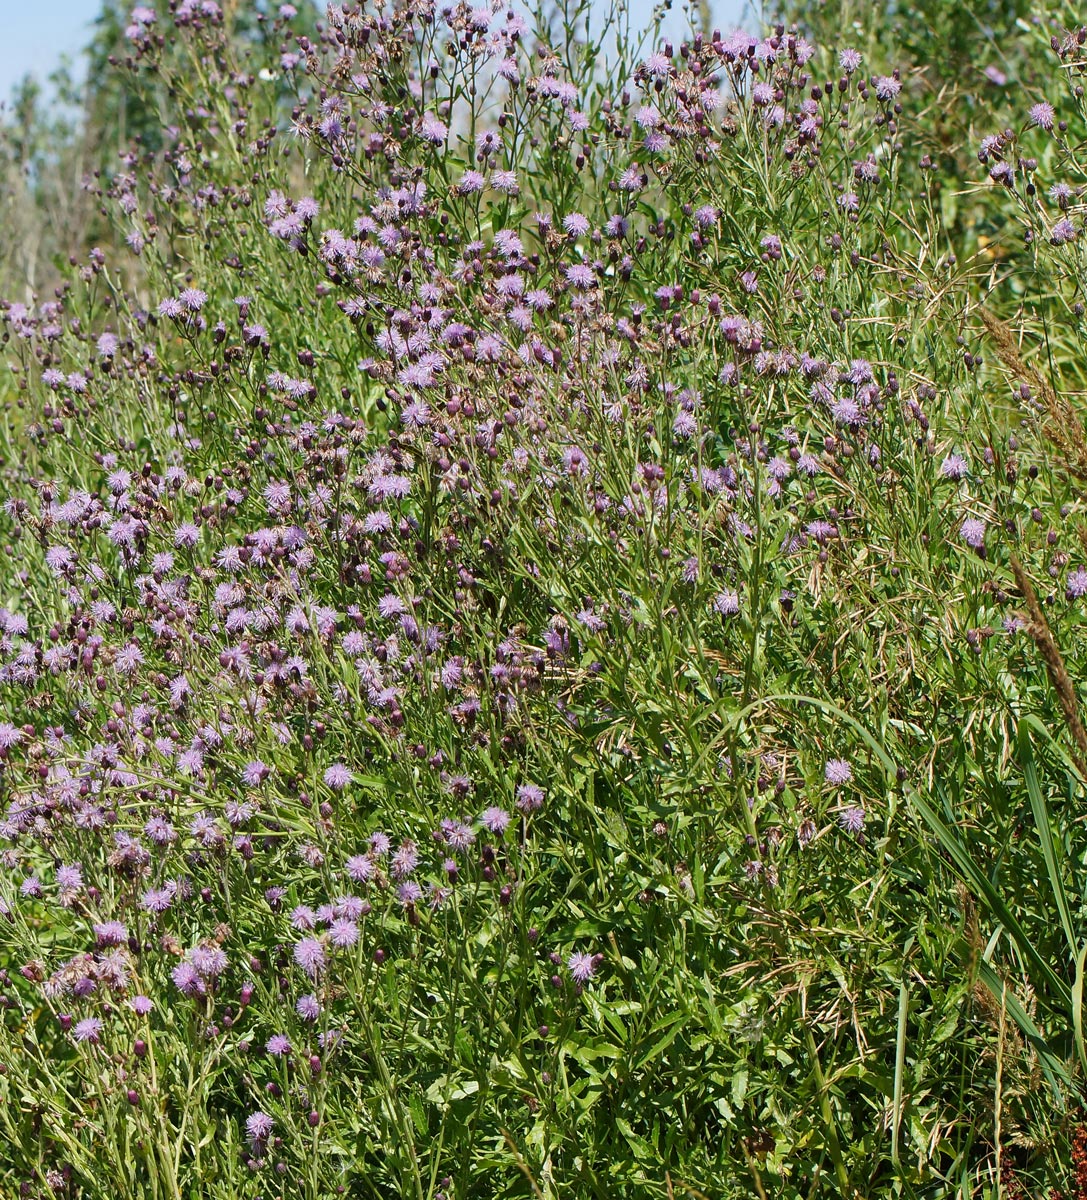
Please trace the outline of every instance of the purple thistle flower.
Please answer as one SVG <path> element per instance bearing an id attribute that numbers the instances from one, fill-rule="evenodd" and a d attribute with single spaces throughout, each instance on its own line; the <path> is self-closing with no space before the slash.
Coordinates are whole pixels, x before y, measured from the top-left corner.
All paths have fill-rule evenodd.
<path id="1" fill-rule="evenodd" d="M 983 549 L 985 542 L 986 524 L 983 519 L 969 517 L 963 520 L 960 529 L 960 536 L 967 545 L 976 550 Z"/>
<path id="2" fill-rule="evenodd" d="M 403 879 L 413 872 L 418 863 L 418 855 L 415 843 L 407 839 L 398 848 L 391 859 L 390 870 L 395 879 Z"/>
<path id="3" fill-rule="evenodd" d="M 178 547 L 191 547 L 196 545 L 200 537 L 200 531 L 198 526 L 190 521 L 178 525 L 174 532 L 174 544 Z"/>
<path id="4" fill-rule="evenodd" d="M 1050 232 L 1050 243 L 1057 246 L 1064 245 L 1074 241 L 1077 235 L 1077 231 L 1073 223 L 1069 218 L 1065 217 L 1055 223 Z"/>
<path id="5" fill-rule="evenodd" d="M 276 1034 L 269 1038 L 265 1047 L 267 1053 L 275 1057 L 285 1056 L 291 1053 L 291 1045 L 287 1036 L 282 1034 Z"/>
<path id="6" fill-rule="evenodd" d="M 225 971 L 228 965 L 228 959 L 226 953 L 219 946 L 197 946 L 190 952 L 189 959 L 193 966 L 204 979 L 214 979 Z"/>
<path id="7" fill-rule="evenodd" d="M 942 461 L 940 468 L 940 474 L 943 478 L 956 481 L 963 479 L 968 472 L 968 465 L 966 460 L 961 454 L 951 453 Z"/>
<path id="8" fill-rule="evenodd" d="M 208 298 L 207 293 L 197 288 L 186 288 L 179 293 L 178 299 L 185 308 L 192 312 L 198 312 L 206 302 Z"/>
<path id="9" fill-rule="evenodd" d="M 516 803 L 519 810 L 525 813 L 535 812 L 542 808 L 545 794 L 542 788 L 533 783 L 527 783 L 518 787 L 516 795 Z"/>
<path id="10" fill-rule="evenodd" d="M 596 278 L 592 268 L 584 264 L 575 264 L 564 268 L 564 273 L 568 281 L 573 287 L 584 290 L 594 286 Z"/>
<path id="11" fill-rule="evenodd" d="M 462 195 L 468 195 L 481 191 L 485 185 L 485 177 L 477 170 L 467 170 L 462 175 L 456 186 L 455 190 Z"/>
<path id="12" fill-rule="evenodd" d="M 510 823 L 510 814 L 500 807 L 492 806 L 484 810 L 480 817 L 481 822 L 488 831 L 497 834 L 503 833 Z"/>
<path id="13" fill-rule="evenodd" d="M 176 840 L 176 832 L 170 823 L 162 817 L 155 816 L 148 819 L 144 828 L 145 832 L 150 839 L 158 845 L 167 845 Z"/>
<path id="14" fill-rule="evenodd" d="M 825 545 L 827 541 L 836 538 L 838 534 L 837 526 L 820 518 L 806 524 L 805 533 L 820 545 Z"/>
<path id="15" fill-rule="evenodd" d="M 315 996 L 311 994 L 307 994 L 300 997 L 297 1001 L 295 1007 L 297 1013 L 302 1019 L 310 1022 L 314 1022 L 319 1018 L 321 1011 L 321 1007 Z"/>
<path id="16" fill-rule="evenodd" d="M 297 930 L 312 930 L 316 923 L 316 915 L 313 909 L 305 905 L 299 905 L 294 908 L 290 915 L 290 921 L 293 928 Z"/>
<path id="17" fill-rule="evenodd" d="M 56 871 L 56 881 L 59 889 L 65 892 L 77 892 L 82 889 L 83 882 L 80 864 L 60 865 Z"/>
<path id="18" fill-rule="evenodd" d="M 432 113 L 426 113 L 422 118 L 420 124 L 420 133 L 424 140 L 432 144 L 437 145 L 443 144 L 448 134 L 448 125 Z"/>
<path id="19" fill-rule="evenodd" d="M 737 592 L 733 591 L 723 591 L 716 594 L 712 601 L 712 606 L 715 612 L 723 616 L 736 616 L 740 611 L 740 604 Z"/>
<path id="20" fill-rule="evenodd" d="M 1055 119 L 1055 110 L 1047 101 L 1041 101 L 1031 106 L 1028 112 L 1028 118 L 1031 124 L 1046 131 L 1052 131 Z"/>
<path id="21" fill-rule="evenodd" d="M 1066 583 L 1066 596 L 1068 600 L 1079 599 L 1087 595 L 1087 569 L 1080 567 L 1069 574 Z"/>
<path id="22" fill-rule="evenodd" d="M 204 981 L 192 962 L 184 961 L 176 966 L 171 973 L 171 977 L 175 985 L 185 996 L 203 995 L 206 990 Z"/>
<path id="23" fill-rule="evenodd" d="M 141 904 L 146 910 L 153 913 L 162 913 L 169 909 L 174 899 L 174 891 L 168 888 L 149 889 L 141 895 Z"/>
<path id="24" fill-rule="evenodd" d="M 347 896 L 336 899 L 335 910 L 337 915 L 356 921 L 371 911 L 369 903 L 357 896 Z"/>
<path id="25" fill-rule="evenodd" d="M 256 1148 L 264 1143 L 270 1135 L 274 1127 L 274 1121 L 270 1116 L 260 1110 L 250 1115 L 246 1121 L 246 1132 L 249 1140 Z"/>
<path id="26" fill-rule="evenodd" d="M 10 723 L 4 722 L 0 722 L 0 753 L 3 753 L 10 749 L 21 741 L 23 737 L 22 731 Z"/>
<path id="27" fill-rule="evenodd" d="M 470 826 L 462 822 L 447 819 L 442 821 L 439 835 L 454 851 L 464 851 L 474 844 L 476 837 L 475 833 Z"/>
<path id="28" fill-rule="evenodd" d="M 117 920 L 93 925 L 93 930 L 96 941 L 96 945 L 100 948 L 119 946 L 127 944 L 128 938 L 128 931 L 125 925 Z"/>
<path id="29" fill-rule="evenodd" d="M 102 1029 L 102 1021 L 94 1016 L 83 1019 L 76 1023 L 72 1031 L 73 1038 L 78 1042 L 83 1042 L 95 1045 L 99 1043 Z"/>
<path id="30" fill-rule="evenodd" d="M 334 763 L 327 768 L 324 773 L 324 783 L 333 790 L 338 791 L 349 785 L 353 780 L 353 774 L 347 766 L 341 763 Z"/>
<path id="31" fill-rule="evenodd" d="M 372 878 L 376 869 L 372 859 L 365 855 L 355 855 L 347 859 L 345 867 L 346 874 L 355 882 L 365 882 Z"/>
<path id="32" fill-rule="evenodd" d="M 866 818 L 865 810 L 859 806 L 851 806 L 844 809 L 839 815 L 839 823 L 842 829 L 849 833 L 856 835 L 863 831 Z"/>
<path id="33" fill-rule="evenodd" d="M 327 961 L 325 951 L 320 942 L 313 938 L 303 938 L 294 947 L 293 954 L 294 962 L 311 977 L 315 977 L 319 971 L 325 967 Z"/>
<path id="34" fill-rule="evenodd" d="M 243 768 L 242 777 L 244 783 L 250 787 L 258 787 L 271 773 L 271 769 L 266 764 L 259 760 L 252 760 Z"/>
<path id="35" fill-rule="evenodd" d="M 830 759 L 825 765 L 825 781 L 833 786 L 840 786 L 852 780 L 852 769 L 850 763 L 843 759 Z"/>
<path id="36" fill-rule="evenodd" d="M 332 944 L 338 948 L 345 949 L 352 947 L 358 942 L 359 930 L 355 922 L 344 918 L 337 918 L 331 924 L 329 930 L 329 937 Z"/>
<path id="37" fill-rule="evenodd" d="M 575 951 L 570 954 L 567 960 L 567 967 L 572 978 L 579 984 L 586 984 L 595 974 L 595 962 L 593 956 L 587 953 Z"/>

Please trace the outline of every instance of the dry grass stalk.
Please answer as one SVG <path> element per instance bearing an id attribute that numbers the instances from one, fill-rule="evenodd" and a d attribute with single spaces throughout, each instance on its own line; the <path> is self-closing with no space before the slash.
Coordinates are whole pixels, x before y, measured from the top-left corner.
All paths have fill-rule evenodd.
<path id="1" fill-rule="evenodd" d="M 1045 664 L 1050 681 L 1056 692 L 1067 726 L 1080 753 L 1073 752 L 1073 760 L 1081 776 L 1087 779 L 1087 734 L 1079 714 L 1075 689 L 1031 582 L 1018 558 L 1012 554 L 1010 562 L 1019 589 L 1025 600 L 1027 612 L 1025 629 L 1037 646 Z"/>
<path id="2" fill-rule="evenodd" d="M 979 315 L 991 338 L 999 360 L 1017 379 L 1037 391 L 1041 399 L 1042 415 L 1041 428 L 1045 436 L 1061 454 L 1069 471 L 1078 479 L 1087 480 L 1087 434 L 1079 417 L 1072 405 L 1060 394 L 1043 374 L 1027 364 L 1020 355 L 1017 341 L 1010 327 L 982 306 Z"/>

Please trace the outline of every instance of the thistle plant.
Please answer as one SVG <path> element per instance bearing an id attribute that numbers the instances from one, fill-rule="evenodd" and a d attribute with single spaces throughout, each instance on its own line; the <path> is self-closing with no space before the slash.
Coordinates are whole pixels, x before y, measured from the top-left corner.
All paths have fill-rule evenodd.
<path id="1" fill-rule="evenodd" d="M 1021 131 L 982 142 L 976 189 L 1014 252 L 998 288 L 949 241 L 939 166 L 917 138 L 919 74 L 852 45 L 816 46 L 794 27 L 694 34 L 680 45 L 616 38 L 610 78 L 584 17 L 403 0 L 311 11 L 174 0 L 132 9 L 116 71 L 162 125 L 85 185 L 114 232 L 75 261 L 57 292 L 6 303 L 0 598 L 0 1187 L 4 1195 L 161 1198 L 554 1196 L 1071 1195 L 1083 1077 L 1082 677 L 1087 576 L 1077 398 L 1033 347 L 1073 336 L 1081 230 L 1077 183 L 1055 181 L 1056 225 L 1039 195 L 1042 174 L 1074 175 L 1075 144 L 1049 100 L 1022 104 Z M 1022 160 L 1019 138 L 1058 147 Z"/>

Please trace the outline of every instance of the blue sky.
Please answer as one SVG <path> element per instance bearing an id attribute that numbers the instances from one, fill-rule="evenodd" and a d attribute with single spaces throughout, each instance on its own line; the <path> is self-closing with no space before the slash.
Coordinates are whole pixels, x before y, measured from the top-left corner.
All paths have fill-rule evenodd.
<path id="1" fill-rule="evenodd" d="M 101 7 L 101 0 L 48 0 L 44 5 L 29 0 L 0 0 L 0 97 L 6 97 L 14 84 L 28 72 L 44 79 L 57 64 L 62 54 L 67 53 L 75 57 L 89 38 L 91 24 Z M 737 21 L 744 7 L 743 0 L 713 0 L 712 7 L 718 24 L 728 27 Z M 641 11 L 648 17 L 653 0 L 632 0 L 632 9 L 636 15 Z M 669 27 L 678 30 L 683 28 L 682 15 L 676 11 Z M 674 5 L 679 10 L 679 0 Z"/>
<path id="2" fill-rule="evenodd" d="M 45 4 L 34 3 L 29 0 L 0 0 L 0 96 L 7 96 L 15 82 L 28 72 L 44 79 L 57 64 L 62 53 L 76 55 L 89 38 L 92 21 L 100 10 L 99 0 L 50 0 Z"/>

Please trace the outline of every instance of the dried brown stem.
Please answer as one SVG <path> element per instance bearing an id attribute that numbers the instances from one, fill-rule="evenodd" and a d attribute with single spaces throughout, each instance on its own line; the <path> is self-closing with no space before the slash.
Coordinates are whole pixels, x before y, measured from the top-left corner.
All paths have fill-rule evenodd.
<path id="1" fill-rule="evenodd" d="M 978 313 L 990 336 L 998 358 L 1008 371 L 1037 392 L 1041 403 L 1041 428 L 1043 433 L 1060 453 L 1069 472 L 1080 480 L 1087 480 L 1087 435 L 1078 414 L 1068 400 L 1057 392 L 1050 380 L 1023 360 L 1015 337 L 1010 327 L 982 306 Z"/>

